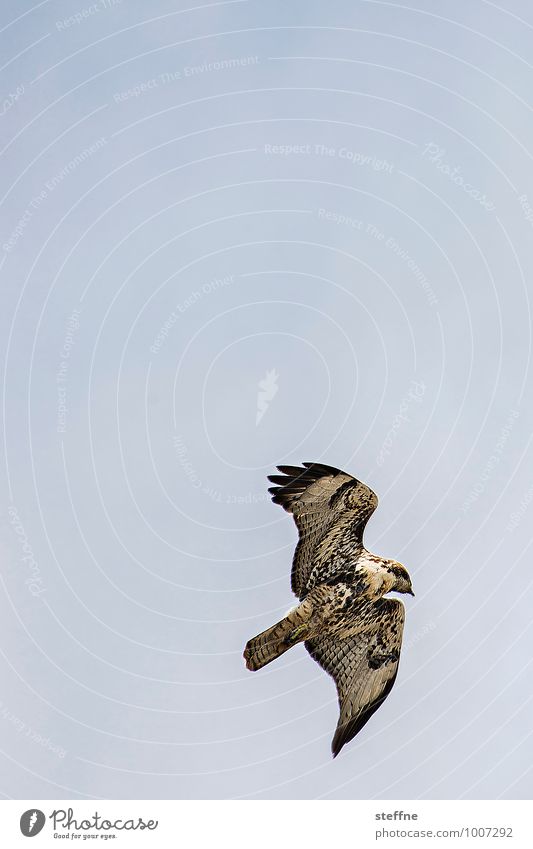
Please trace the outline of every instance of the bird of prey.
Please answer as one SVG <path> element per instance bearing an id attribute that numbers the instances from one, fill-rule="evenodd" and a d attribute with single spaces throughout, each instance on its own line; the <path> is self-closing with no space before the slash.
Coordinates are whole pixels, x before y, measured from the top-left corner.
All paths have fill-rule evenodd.
<path id="1" fill-rule="evenodd" d="M 303 467 L 281 465 L 277 467 L 281 475 L 270 475 L 272 500 L 292 514 L 300 535 L 292 565 L 291 588 L 301 602 L 282 620 L 249 641 L 244 652 L 247 668 L 255 672 L 303 640 L 308 653 L 334 679 L 338 693 L 340 716 L 332 743 L 333 758 L 357 734 L 383 702 L 392 688 L 397 674 L 404 621 L 404 607 L 400 600 L 384 597 L 391 591 L 414 595 L 409 574 L 401 563 L 372 555 L 363 545 L 364 527 L 379 503 L 376 494 L 363 483 L 339 469 L 318 463 L 303 463 Z"/>

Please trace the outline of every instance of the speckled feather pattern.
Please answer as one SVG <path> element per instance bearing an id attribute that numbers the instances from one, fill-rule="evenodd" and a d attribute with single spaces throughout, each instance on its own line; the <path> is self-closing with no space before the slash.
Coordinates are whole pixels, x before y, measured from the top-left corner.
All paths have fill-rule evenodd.
<path id="1" fill-rule="evenodd" d="M 362 548 L 363 533 L 365 525 L 378 503 L 377 496 L 365 485 L 344 472 L 319 464 L 304 464 L 304 468 L 285 466 L 277 467 L 285 474 L 269 476 L 269 481 L 280 485 L 269 489 L 273 496 L 273 501 L 292 513 L 300 535 L 293 561 L 291 580 L 292 589 L 299 598 L 303 597 L 312 587 L 322 582 L 351 562 Z"/>
<path id="2" fill-rule="evenodd" d="M 362 605 L 359 610 L 351 610 L 355 614 L 359 613 L 358 622 L 346 627 L 344 633 L 326 633 L 304 643 L 310 654 L 335 681 L 339 697 L 340 716 L 332 746 L 334 757 L 338 754 L 343 745 L 357 734 L 388 695 L 396 677 L 400 653 L 404 621 L 404 605 L 396 599 L 382 599 L 373 603 Z"/>
<path id="3" fill-rule="evenodd" d="M 334 756 L 358 733 L 389 693 L 397 674 L 404 621 L 404 606 L 399 600 L 382 597 L 391 590 L 410 592 L 410 579 L 401 565 L 373 555 L 363 547 L 363 531 L 378 502 L 377 495 L 364 484 L 341 470 L 321 464 L 304 463 L 302 468 L 294 466 L 279 466 L 280 475 L 270 475 L 272 500 L 292 514 L 299 532 L 299 538 L 292 564 L 291 587 L 302 603 L 281 621 L 249 642 L 244 650 L 248 668 L 259 669 L 303 639 L 310 654 L 335 681 L 339 697 L 340 715 L 332 746 Z"/>

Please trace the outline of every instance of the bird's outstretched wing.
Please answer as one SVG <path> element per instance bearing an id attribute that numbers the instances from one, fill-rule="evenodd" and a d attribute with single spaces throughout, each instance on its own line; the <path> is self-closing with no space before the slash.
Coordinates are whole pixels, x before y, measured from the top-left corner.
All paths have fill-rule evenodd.
<path id="1" fill-rule="evenodd" d="M 339 698 L 340 716 L 332 744 L 333 757 L 337 756 L 343 746 L 357 734 L 383 702 L 393 687 L 398 668 L 404 621 L 404 606 L 400 601 L 393 599 L 382 599 L 371 606 L 368 616 L 362 619 L 362 631 L 357 635 L 344 640 L 337 637 L 323 636 L 307 641 L 305 645 L 310 654 L 335 681 Z"/>
<path id="2" fill-rule="evenodd" d="M 377 506 L 378 500 L 374 492 L 364 484 L 339 469 L 317 463 L 303 463 L 303 468 L 283 465 L 276 468 L 283 474 L 269 476 L 268 480 L 277 485 L 268 489 L 272 494 L 272 500 L 293 514 L 300 536 L 293 560 L 291 584 L 294 593 L 301 599 L 315 584 L 323 582 L 337 573 L 344 563 L 354 560 L 355 555 L 362 545 L 363 531 L 370 516 Z"/>

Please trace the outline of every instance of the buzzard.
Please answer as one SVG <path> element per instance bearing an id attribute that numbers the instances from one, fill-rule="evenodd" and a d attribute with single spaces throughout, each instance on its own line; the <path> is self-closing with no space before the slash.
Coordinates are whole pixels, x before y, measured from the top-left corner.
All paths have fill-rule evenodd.
<path id="1" fill-rule="evenodd" d="M 404 621 L 404 605 L 398 600 L 384 596 L 391 591 L 414 595 L 409 574 L 400 563 L 373 555 L 363 545 L 364 527 L 379 503 L 376 494 L 363 483 L 339 469 L 318 463 L 303 463 L 303 468 L 283 465 L 277 467 L 281 475 L 270 475 L 272 500 L 293 515 L 300 535 L 292 563 L 291 587 L 301 602 L 285 618 L 249 641 L 244 652 L 247 668 L 255 672 L 303 640 L 308 653 L 334 679 L 338 692 L 340 716 L 332 743 L 333 758 L 359 732 L 389 694 L 397 674 Z"/>

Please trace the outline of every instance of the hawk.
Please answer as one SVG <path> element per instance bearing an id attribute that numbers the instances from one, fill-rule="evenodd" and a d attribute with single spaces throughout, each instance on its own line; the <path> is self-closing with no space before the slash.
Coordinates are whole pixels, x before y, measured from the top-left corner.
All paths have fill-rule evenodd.
<path id="1" fill-rule="evenodd" d="M 272 500 L 292 514 L 300 535 L 292 565 L 291 588 L 301 602 L 282 620 L 249 641 L 244 652 L 247 669 L 256 671 L 302 641 L 312 658 L 334 679 L 338 693 L 340 716 L 332 743 L 333 758 L 337 756 L 345 744 L 355 737 L 389 694 L 397 676 L 404 620 L 404 606 L 399 600 L 385 597 L 390 591 L 414 595 L 409 574 L 401 563 L 372 555 L 363 545 L 364 527 L 379 503 L 376 494 L 363 483 L 339 469 L 318 463 L 303 463 L 301 467 L 281 465 L 277 467 L 281 475 L 270 475 Z"/>

